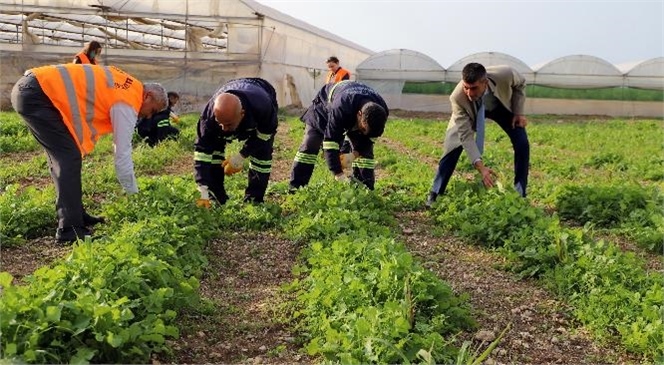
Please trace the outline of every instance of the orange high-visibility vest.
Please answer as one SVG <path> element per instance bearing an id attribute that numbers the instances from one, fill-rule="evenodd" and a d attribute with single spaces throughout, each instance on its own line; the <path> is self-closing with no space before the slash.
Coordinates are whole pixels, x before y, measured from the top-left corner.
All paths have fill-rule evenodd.
<path id="1" fill-rule="evenodd" d="M 113 105 L 119 102 L 123 102 L 131 106 L 138 113 L 143 103 L 143 84 L 132 76 L 113 66 L 106 66 L 75 64 L 62 64 L 35 68 L 30 70 L 36 77 L 44 92 L 60 112 L 64 122 L 83 155 L 90 153 L 100 136 L 112 132 L 112 126 L 110 116 L 110 110 Z"/>
<path id="2" fill-rule="evenodd" d="M 81 51 L 75 55 L 75 57 L 74 62 L 77 56 L 80 60 L 82 65 L 83 64 L 97 64 L 92 62 L 91 62 L 87 55 L 86 56 L 85 52 Z"/>
<path id="3" fill-rule="evenodd" d="M 328 72 L 325 83 L 329 83 L 333 82 L 335 83 L 339 82 L 343 80 L 348 80 L 350 77 L 350 73 L 346 70 L 340 67 L 337 71 L 336 73 Z"/>

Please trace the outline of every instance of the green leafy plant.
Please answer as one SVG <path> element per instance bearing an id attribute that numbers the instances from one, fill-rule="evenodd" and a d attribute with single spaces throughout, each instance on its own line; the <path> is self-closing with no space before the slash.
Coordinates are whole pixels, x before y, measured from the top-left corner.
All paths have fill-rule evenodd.
<path id="1" fill-rule="evenodd" d="M 33 187 L 28 187 L 22 191 L 17 183 L 6 187 L 5 191 L 0 194 L 0 240 L 2 244 L 8 246 L 21 244 L 27 239 L 41 236 L 56 228 L 56 220 L 54 206 L 54 192 L 52 188 L 48 188 L 40 191 Z"/>

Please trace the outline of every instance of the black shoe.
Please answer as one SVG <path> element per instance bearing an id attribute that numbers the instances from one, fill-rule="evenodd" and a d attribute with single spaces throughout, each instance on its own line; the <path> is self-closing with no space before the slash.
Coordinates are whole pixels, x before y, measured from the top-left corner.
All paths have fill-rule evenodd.
<path id="1" fill-rule="evenodd" d="M 437 198 L 437 194 L 434 193 L 430 193 L 427 198 L 427 199 L 425 203 L 426 208 L 432 208 L 432 207 L 435 202 Z"/>
<path id="2" fill-rule="evenodd" d="M 91 236 L 91 231 L 85 227 L 73 226 L 69 226 L 71 227 L 58 228 L 55 236 L 56 240 L 60 243 L 71 243 L 75 242 L 79 239 L 85 239 L 86 236 Z"/>
<path id="3" fill-rule="evenodd" d="M 85 211 L 83 214 L 83 221 L 85 226 L 93 226 L 100 223 L 105 223 L 105 218 L 104 218 L 100 216 L 93 216 L 89 214 Z"/>

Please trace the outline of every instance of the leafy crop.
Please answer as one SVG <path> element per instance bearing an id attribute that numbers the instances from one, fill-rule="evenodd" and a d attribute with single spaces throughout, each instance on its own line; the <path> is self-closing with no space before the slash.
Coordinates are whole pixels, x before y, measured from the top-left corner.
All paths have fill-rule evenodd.
<path id="1" fill-rule="evenodd" d="M 4 112 L 0 112 L 0 153 L 21 152 L 37 150 L 40 146 L 32 135 L 20 116 L 16 113 Z"/>
<path id="2" fill-rule="evenodd" d="M 328 360 L 342 363 L 375 362 L 380 363 L 409 362 L 417 359 L 422 350 L 438 362 L 447 362 L 454 358 L 456 351 L 445 336 L 474 325 L 463 299 L 454 296 L 450 288 L 417 263 L 402 244 L 394 242 L 390 228 L 395 222 L 385 201 L 372 192 L 358 186 L 350 188 L 339 184 L 324 183 L 301 189 L 296 193 L 287 197 L 283 205 L 287 221 L 285 229 L 289 236 L 310 242 L 309 247 L 303 250 L 304 264 L 294 271 L 300 278 L 290 286 L 297 294 L 293 317 L 308 339 L 306 349 L 310 355 L 322 355 Z"/>
<path id="3" fill-rule="evenodd" d="M 28 239 L 45 235 L 56 220 L 55 210 L 53 205 L 54 197 L 54 191 L 52 188 L 39 191 L 32 186 L 21 191 L 18 184 L 8 186 L 0 195 L 0 241 L 3 245 L 7 246 L 19 244 Z"/>

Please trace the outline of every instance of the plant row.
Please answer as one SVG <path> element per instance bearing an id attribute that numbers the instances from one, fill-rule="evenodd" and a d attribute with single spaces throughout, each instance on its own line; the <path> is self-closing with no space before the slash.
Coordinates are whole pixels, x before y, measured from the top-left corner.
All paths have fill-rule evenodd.
<path id="1" fill-rule="evenodd" d="M 611 243 L 592 240 L 587 227 L 574 229 L 561 224 L 558 214 L 551 215 L 509 189 L 498 188 L 485 190 L 479 181 L 463 182 L 453 178 L 446 194 L 440 197 L 432 214 L 437 223 L 437 228 L 452 232 L 473 243 L 495 249 L 509 259 L 509 268 L 520 275 L 541 278 L 546 285 L 572 305 L 576 318 L 590 329 L 599 341 L 619 342 L 629 351 L 642 355 L 645 360 L 663 361 L 664 347 L 664 293 L 662 289 L 664 278 L 661 273 L 648 271 L 643 260 Z M 592 186 L 587 188 L 577 187 L 561 189 L 570 196 L 560 199 L 565 202 L 585 197 L 593 204 L 585 205 L 586 217 L 601 225 L 602 218 L 616 224 L 616 219 L 624 226 L 636 225 L 641 216 L 641 233 L 646 225 L 662 234 L 657 222 L 656 206 L 661 198 L 657 190 L 638 187 L 614 188 Z M 387 155 L 383 168 L 390 173 L 379 185 L 399 210 L 420 209 L 429 190 L 431 168 L 418 160 L 416 156 L 404 156 L 401 152 L 379 145 L 377 155 Z M 568 217 L 584 217 L 574 210 L 577 204 L 565 206 L 560 204 L 561 210 L 570 213 Z M 392 161 L 394 155 L 398 156 L 398 163 Z M 644 219 L 649 214 L 656 218 Z"/>
<path id="2" fill-rule="evenodd" d="M 291 238 L 309 243 L 302 253 L 302 264 L 294 270 L 299 277 L 291 286 L 297 297 L 292 317 L 306 338 L 305 348 L 310 355 L 322 355 L 328 361 L 346 363 L 407 363 L 426 360 L 437 363 L 449 363 L 457 357 L 458 351 L 452 344 L 454 333 L 474 327 L 465 299 L 454 296 L 450 287 L 421 266 L 406 249 L 404 245 L 394 241 L 392 208 L 386 200 L 360 186 L 351 187 L 336 183 L 317 183 L 288 196 L 283 205 L 287 217 L 284 233 Z"/>
<path id="3" fill-rule="evenodd" d="M 214 231 L 215 221 L 191 209 L 190 185 L 179 179 L 160 179 L 143 185 L 141 194 L 125 197 L 109 204 L 105 212 L 109 221 L 106 231 L 98 240 L 82 242 L 73 246 L 71 253 L 63 260 L 37 270 L 25 279 L 25 285 L 16 285 L 8 273 L 2 273 L 0 305 L 0 335 L 2 358 L 12 361 L 36 363 L 83 363 L 87 362 L 108 363 L 131 363 L 148 361 L 151 352 L 164 350 L 166 337 L 176 337 L 179 330 L 172 324 L 178 310 L 197 301 L 198 275 L 205 260 L 200 249 Z M 179 213 L 191 211 L 187 216 Z"/>
<path id="4" fill-rule="evenodd" d="M 595 122 L 553 124 L 542 117 L 537 117 L 528 129 L 531 142 L 531 177 L 529 187 L 529 195 L 533 203 L 556 212 L 567 222 L 578 224 L 591 223 L 594 227 L 626 237 L 647 250 L 661 254 L 664 228 L 662 209 L 664 205 L 664 197 L 658 184 L 664 177 L 663 170 L 664 162 L 662 146 L 658 137 L 662 131 L 662 123 L 655 121 L 626 122 L 618 120 Z M 386 131 L 390 140 L 396 141 L 419 156 L 425 156 L 434 161 L 441 157 L 445 123 L 417 120 L 409 122 L 394 120 Z M 511 178 L 513 159 L 513 151 L 508 139 L 494 122 L 487 126 L 487 146 L 484 158 L 487 164 L 506 177 Z M 475 174 L 464 153 L 457 166 L 457 172 Z M 435 172 L 431 167 L 423 176 L 429 176 L 429 188 Z M 639 150 L 639 154 L 625 154 L 625 150 Z"/>
<path id="5" fill-rule="evenodd" d="M 25 285 L 17 285 L 7 273 L 2 273 L 0 305 L 3 315 L 0 323 L 2 358 L 12 361 L 38 363 L 84 362 L 124 363 L 147 362 L 153 352 L 167 351 L 166 339 L 178 337 L 176 322 L 178 310 L 198 303 L 198 278 L 206 260 L 201 251 L 208 240 L 230 230 L 282 229 L 287 237 L 307 244 L 301 264 L 296 269 L 298 279 L 289 287 L 297 293 L 292 320 L 307 339 L 306 349 L 310 354 L 341 362 L 408 362 L 420 359 L 442 362 L 452 360 L 458 351 L 452 346 L 452 335 L 473 325 L 464 300 L 453 295 L 449 287 L 417 263 L 401 244 L 394 241 L 390 201 L 362 188 L 336 184 L 327 175 L 318 173 L 312 183 L 316 185 L 284 198 L 281 204 L 247 205 L 234 200 L 211 211 L 194 208 L 196 186 L 190 178 L 164 177 L 139 179 L 141 193 L 132 196 L 114 195 L 102 188 L 108 199 L 102 211 L 110 222 L 95 233 L 100 239 L 75 245 L 68 257 L 25 278 Z M 19 240 L 30 237 L 27 232 L 45 232 L 53 225 L 52 190 L 20 189 L 13 185 L 4 192 L 2 206 L 10 208 L 3 238 Z M 104 186 L 110 186 L 108 172 L 101 168 L 90 176 Z M 240 179 L 228 179 L 229 189 L 240 195 Z M 24 232 L 9 219 L 33 222 Z"/>
<path id="6" fill-rule="evenodd" d="M 558 217 L 548 215 L 541 209 L 533 206 L 513 192 L 501 192 L 497 189 L 485 191 L 472 184 L 454 183 L 450 192 L 443 197 L 434 215 L 440 225 L 479 245 L 496 248 L 511 260 L 511 269 L 523 275 L 543 278 L 547 285 L 571 304 L 577 319 L 591 330 L 595 337 L 602 340 L 617 340 L 629 351 L 640 354 L 645 358 L 663 360 L 664 344 L 662 335 L 664 328 L 663 275 L 657 272 L 648 272 L 643 261 L 630 252 L 626 253 L 614 244 L 603 241 L 594 241 L 583 229 L 566 227 L 560 224 Z"/>

